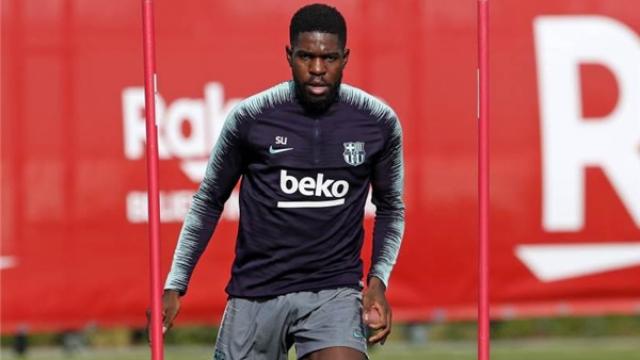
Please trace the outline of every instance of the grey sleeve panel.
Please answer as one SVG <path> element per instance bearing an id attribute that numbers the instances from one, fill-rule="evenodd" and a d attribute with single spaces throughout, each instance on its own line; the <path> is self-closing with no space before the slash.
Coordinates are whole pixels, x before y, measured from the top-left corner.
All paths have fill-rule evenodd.
<path id="1" fill-rule="evenodd" d="M 405 212 L 403 198 L 403 186 L 404 170 L 402 148 L 402 132 L 400 124 L 395 114 L 391 110 L 381 121 L 383 132 L 388 137 L 383 153 L 374 165 L 372 180 L 372 201 L 376 207 L 376 212 L 374 228 L 372 259 L 368 278 L 375 276 L 382 280 L 385 286 L 388 286 L 389 277 L 397 259 L 403 236 L 405 223 Z"/>
<path id="2" fill-rule="evenodd" d="M 198 190 L 194 195 L 190 209 L 185 218 L 174 254 L 172 265 L 165 284 L 165 289 L 177 290 L 181 295 L 185 294 L 193 271 L 201 255 L 205 249 L 221 215 L 225 203 L 236 184 L 242 172 L 243 163 L 241 149 L 242 145 L 241 128 L 243 124 L 239 112 L 234 110 L 226 120 L 218 140 L 210 156 L 204 178 Z"/>
<path id="3" fill-rule="evenodd" d="M 385 145 L 382 155 L 375 161 L 371 180 L 372 188 L 372 200 L 376 208 L 376 214 L 374 227 L 372 259 L 368 279 L 374 276 L 381 279 L 387 287 L 392 269 L 396 262 L 404 231 L 404 221 L 403 182 L 404 172 L 402 148 L 402 130 L 397 116 L 391 108 L 382 101 L 360 89 L 342 83 L 340 93 L 341 100 L 367 112 L 371 117 L 377 119 L 382 133 L 385 138 Z"/>
<path id="4" fill-rule="evenodd" d="M 198 190 L 195 194 L 190 209 L 185 218 L 174 254 L 172 265 L 165 284 L 165 289 L 177 290 L 180 294 L 185 295 L 193 271 L 200 257 L 204 251 L 212 235 L 223 210 L 224 204 L 229 197 L 243 171 L 243 144 L 250 125 L 256 117 L 266 110 L 285 102 L 293 100 L 293 82 L 284 82 L 246 99 L 236 106 L 227 118 L 224 125 L 219 138 L 210 156 L 204 178 Z"/>

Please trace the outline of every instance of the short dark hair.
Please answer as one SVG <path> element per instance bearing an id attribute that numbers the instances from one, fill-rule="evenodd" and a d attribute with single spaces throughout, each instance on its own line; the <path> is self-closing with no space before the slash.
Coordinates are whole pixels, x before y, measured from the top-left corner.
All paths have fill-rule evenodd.
<path id="1" fill-rule="evenodd" d="M 342 47 L 346 47 L 347 34 L 346 33 L 346 23 L 344 18 L 340 12 L 334 7 L 323 4 L 312 4 L 300 8 L 292 17 L 290 25 L 290 42 L 292 46 L 296 40 L 299 34 L 303 32 L 319 32 L 333 34 L 337 35 Z"/>

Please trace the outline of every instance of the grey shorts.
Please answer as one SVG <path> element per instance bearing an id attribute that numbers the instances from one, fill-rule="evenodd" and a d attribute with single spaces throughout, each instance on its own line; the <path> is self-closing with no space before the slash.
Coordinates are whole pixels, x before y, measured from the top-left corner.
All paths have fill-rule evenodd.
<path id="1" fill-rule="evenodd" d="M 295 344 L 297 357 L 301 358 L 312 352 L 329 347 L 348 347 L 356 349 L 366 355 L 367 349 L 364 326 L 362 320 L 362 296 L 359 290 L 348 288 L 340 288 L 313 292 L 308 291 L 291 293 L 264 300 L 233 298 L 228 300 L 215 347 L 214 360 L 236 360 L 243 359 L 286 360 L 289 349 Z"/>

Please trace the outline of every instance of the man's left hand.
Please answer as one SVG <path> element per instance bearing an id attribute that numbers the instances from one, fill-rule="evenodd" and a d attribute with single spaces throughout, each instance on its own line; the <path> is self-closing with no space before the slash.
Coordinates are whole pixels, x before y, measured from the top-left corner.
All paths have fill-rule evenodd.
<path id="1" fill-rule="evenodd" d="M 367 288 L 363 293 L 363 320 L 365 324 L 375 333 L 367 339 L 370 344 L 380 343 L 383 346 L 391 331 L 392 321 L 392 312 L 385 295 L 386 288 L 382 281 L 376 277 L 371 277 Z"/>

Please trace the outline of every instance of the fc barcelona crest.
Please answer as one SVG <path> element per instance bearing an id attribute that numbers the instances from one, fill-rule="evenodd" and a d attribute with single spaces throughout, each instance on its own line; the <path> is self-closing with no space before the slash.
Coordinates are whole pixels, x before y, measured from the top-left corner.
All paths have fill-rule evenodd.
<path id="1" fill-rule="evenodd" d="M 364 147 L 365 143 L 363 142 L 346 142 L 348 143 L 343 143 L 344 147 L 344 151 L 343 156 L 346 163 L 353 166 L 357 166 L 363 163 L 365 159 L 365 155 L 366 155 Z"/>

